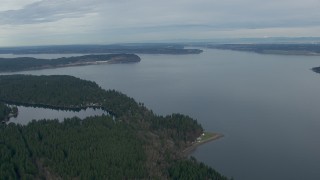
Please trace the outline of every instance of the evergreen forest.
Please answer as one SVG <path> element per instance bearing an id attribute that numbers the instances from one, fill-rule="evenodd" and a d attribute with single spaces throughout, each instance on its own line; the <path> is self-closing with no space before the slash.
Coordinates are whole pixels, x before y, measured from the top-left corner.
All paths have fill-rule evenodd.
<path id="1" fill-rule="evenodd" d="M 145 107 L 143 103 L 138 103 L 133 99 L 115 90 L 103 90 L 96 83 L 69 76 L 42 76 L 20 75 L 12 75 L 8 76 L 0 76 L 0 98 L 1 102 L 20 103 L 26 105 L 73 109 L 94 106 L 102 108 L 108 111 L 109 115 L 89 117 L 85 119 L 73 118 L 66 119 L 62 122 L 55 120 L 47 120 L 33 121 L 27 125 L 22 125 L 11 123 L 0 124 L 0 173 L 1 179 L 206 179 L 223 180 L 228 179 L 211 168 L 197 161 L 193 158 L 189 159 L 181 152 L 201 135 L 203 128 L 194 118 L 180 114 L 174 114 L 166 116 L 158 116 Z"/>

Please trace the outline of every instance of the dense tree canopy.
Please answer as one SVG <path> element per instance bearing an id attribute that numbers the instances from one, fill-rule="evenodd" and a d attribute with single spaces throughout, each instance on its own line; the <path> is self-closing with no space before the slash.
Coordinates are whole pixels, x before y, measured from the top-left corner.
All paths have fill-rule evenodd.
<path id="1" fill-rule="evenodd" d="M 49 76 L 14 75 L 8 75 L 4 76 L 0 76 L 0 101 L 30 105 L 45 106 L 53 108 L 67 108 L 65 109 L 84 108 L 93 106 L 96 107 L 102 107 L 106 109 L 110 112 L 119 115 L 125 114 L 126 112 L 138 110 L 138 105 L 134 100 L 119 92 L 112 90 L 105 91 L 95 83 L 90 81 L 86 81 L 70 76 L 57 75 Z"/>
<path id="2" fill-rule="evenodd" d="M 2 179 L 11 178 L 32 178 L 47 176 L 46 171 L 49 171 L 50 176 L 62 177 L 64 179 L 69 179 L 73 177 L 79 177 L 82 179 L 92 179 L 96 177 L 103 179 L 108 179 L 112 178 L 119 179 L 131 178 L 129 179 L 148 177 L 145 166 L 146 156 L 143 149 L 143 143 L 137 137 L 134 130 L 126 124 L 122 123 L 115 123 L 110 116 L 103 116 L 101 117 L 93 117 L 82 120 L 76 118 L 72 119 L 66 119 L 63 123 L 53 120 L 34 121 L 26 126 L 21 126 L 12 124 L 0 126 L 0 147 L 1 151 L 0 162 L 0 173 Z"/>
<path id="3" fill-rule="evenodd" d="M 15 106 L 11 107 L 1 102 L 0 103 L 0 122 L 2 123 L 8 120 L 9 120 L 10 116 L 15 116 L 13 117 L 17 116 L 18 112 L 17 106 L 16 108 Z"/>
<path id="4" fill-rule="evenodd" d="M 112 90 L 107 91 L 100 88 L 96 83 L 69 76 L 46 76 L 12 75 L 10 76 L 0 76 L 0 100 L 13 103 L 22 103 L 28 105 L 40 105 L 59 108 L 81 108 L 91 106 L 100 107 L 109 111 L 111 116 L 90 117 L 83 120 L 77 118 L 67 119 L 61 123 L 56 120 L 50 120 L 34 121 L 25 126 L 11 124 L 2 124 L 0 128 L 0 174 L 5 179 L 29 179 L 50 177 L 68 179 L 72 178 L 89 179 L 112 179 L 157 178 L 201 177 L 209 177 L 206 179 L 226 179 L 208 167 L 193 161 L 184 159 L 183 150 L 203 132 L 201 125 L 195 120 L 188 116 L 177 114 L 166 116 L 158 116 L 146 108 L 142 103 L 138 103 L 133 99 L 119 92 Z M 182 175 L 187 172 L 176 170 L 187 167 L 193 168 L 193 173 L 200 173 L 199 176 Z"/>
<path id="5" fill-rule="evenodd" d="M 6 120 L 4 119 L 7 118 L 10 113 L 11 110 L 10 107 L 6 106 L 5 104 L 0 102 L 0 121 Z"/>
<path id="6" fill-rule="evenodd" d="M 174 162 L 172 166 L 169 169 L 169 173 L 171 178 L 176 180 L 181 179 L 186 180 L 191 179 L 189 180 L 198 179 L 202 179 L 221 180 L 225 180 L 229 179 L 224 176 L 223 176 L 213 169 L 203 163 L 199 163 L 193 156 L 189 159 L 179 160 Z"/>
<path id="7" fill-rule="evenodd" d="M 164 116 L 160 116 L 157 118 L 153 118 L 152 121 L 152 129 L 157 131 L 160 133 L 164 132 L 172 138 L 181 141 L 181 140 L 186 141 L 192 141 L 196 139 L 201 134 L 203 130 L 201 125 L 197 123 L 197 121 L 188 116 L 187 116 L 180 114 L 174 114 L 163 117 Z"/>

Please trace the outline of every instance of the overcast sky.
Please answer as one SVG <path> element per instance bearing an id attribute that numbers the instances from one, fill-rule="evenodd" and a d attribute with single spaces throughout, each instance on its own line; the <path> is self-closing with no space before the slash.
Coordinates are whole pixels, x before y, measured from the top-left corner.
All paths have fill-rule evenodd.
<path id="1" fill-rule="evenodd" d="M 320 0 L 156 0 L 40 0 L 0 0 L 0 46 L 38 45 L 59 44 L 104 44 L 130 42 L 144 42 L 174 40 L 201 39 L 263 37 L 320 37 Z"/>

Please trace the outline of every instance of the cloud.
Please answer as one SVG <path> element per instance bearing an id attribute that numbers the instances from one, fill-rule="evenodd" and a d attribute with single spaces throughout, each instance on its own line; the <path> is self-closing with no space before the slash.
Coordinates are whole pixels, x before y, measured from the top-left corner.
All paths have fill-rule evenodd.
<path id="1" fill-rule="evenodd" d="M 296 26 L 310 26 L 319 24 L 320 11 L 317 10 L 320 8 L 320 2 L 313 0 L 277 0 L 262 1 L 258 0 L 227 0 L 223 1 L 213 0 L 177 0 L 173 1 L 169 0 L 156 1 L 152 0 L 60 0 L 42 0 L 42 1 L 28 0 L 33 3 L 29 4 L 21 9 L 0 12 L 0 24 L 27 24 L 48 22 L 52 22 L 67 18 L 80 18 L 89 13 L 97 13 L 101 15 L 101 21 L 111 26 L 116 27 L 167 26 L 189 25 L 210 26 L 215 28 L 222 27 L 220 28 L 246 27 L 250 28 Z M 28 1 L 24 0 L 24 4 Z"/>
<path id="2" fill-rule="evenodd" d="M 38 1 L 42 1 L 40 0 L 1 0 L 0 13 L 1 11 L 16 10 L 21 9 L 25 6 L 29 4 L 31 4 Z"/>
<path id="3" fill-rule="evenodd" d="M 82 43 L 109 43 L 130 41 L 131 42 L 140 42 L 146 40 L 177 39 L 217 38 L 226 37 L 289 36 L 320 36 L 319 28 L 320 22 L 320 0 L 270 0 L 266 1 L 256 0 L 165 0 L 158 1 L 154 0 L 9 0 L 3 0 L 5 3 L 0 10 L 0 45 L 7 43 L 16 44 L 40 43 L 49 44 L 63 43 L 67 44 Z M 30 41 L 30 36 L 34 37 L 35 41 Z"/>
<path id="4" fill-rule="evenodd" d="M 17 25 L 26 24 L 33 24 L 58 21 L 62 19 L 69 18 L 79 18 L 84 16 L 89 13 L 95 12 L 97 6 L 96 2 L 100 2 L 97 0 L 89 0 L 91 1 L 83 0 L 44 0 L 36 2 L 27 5 L 21 9 L 4 11 L 0 13 L 0 24 L 13 24 Z"/>

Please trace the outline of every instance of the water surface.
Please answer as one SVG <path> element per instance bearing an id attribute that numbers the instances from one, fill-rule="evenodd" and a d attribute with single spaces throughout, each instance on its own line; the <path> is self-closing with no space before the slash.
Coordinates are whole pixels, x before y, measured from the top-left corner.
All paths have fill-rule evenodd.
<path id="1" fill-rule="evenodd" d="M 9 122 L 8 123 L 12 122 L 15 123 L 25 125 L 32 121 L 32 120 L 53 119 L 59 119 L 57 120 L 62 121 L 66 118 L 79 117 L 77 118 L 83 119 L 90 116 L 99 116 L 103 114 L 107 115 L 108 113 L 105 111 L 101 109 L 97 109 L 91 108 L 83 109 L 79 111 L 63 110 L 58 110 L 46 108 L 33 107 L 17 106 L 18 110 L 18 116 L 16 117 L 11 117 Z"/>
<path id="2" fill-rule="evenodd" d="M 123 92 L 141 102 L 159 114 L 169 114 L 175 112 L 187 114 L 197 119 L 207 131 L 224 133 L 225 137 L 217 141 L 201 146 L 194 151 L 193 156 L 211 166 L 227 176 L 240 180 L 283 180 L 320 179 L 320 132 L 320 75 L 313 72 L 309 69 L 320 65 L 320 57 L 314 56 L 297 56 L 263 55 L 245 52 L 241 52 L 206 49 L 204 53 L 197 55 L 141 55 L 142 62 L 134 64 L 109 64 L 62 68 L 23 72 L 21 73 L 38 75 L 63 74 L 71 75 L 96 82 L 105 89 L 115 89 Z"/>

